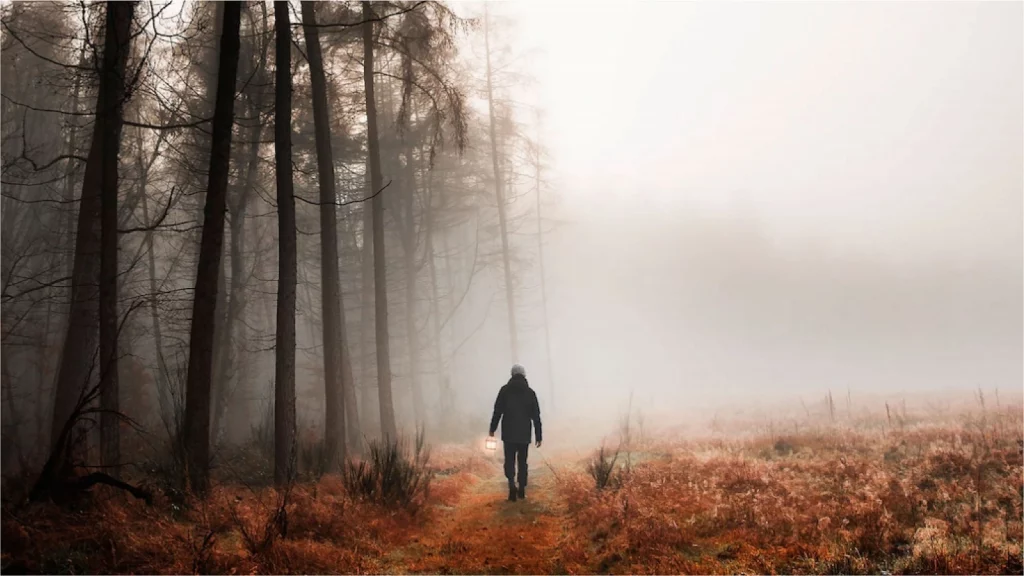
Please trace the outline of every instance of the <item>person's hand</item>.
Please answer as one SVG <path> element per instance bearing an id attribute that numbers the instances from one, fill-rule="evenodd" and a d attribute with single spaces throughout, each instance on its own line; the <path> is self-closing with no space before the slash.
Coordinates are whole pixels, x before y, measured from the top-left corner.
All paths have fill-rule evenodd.
<path id="1" fill-rule="evenodd" d="M 538 440 L 536 443 L 536 447 L 539 448 L 541 447 L 542 443 L 542 441 Z"/>
<path id="2" fill-rule="evenodd" d="M 493 438 L 494 437 L 494 433 L 492 432 L 490 432 L 488 436 L 491 438 Z"/>

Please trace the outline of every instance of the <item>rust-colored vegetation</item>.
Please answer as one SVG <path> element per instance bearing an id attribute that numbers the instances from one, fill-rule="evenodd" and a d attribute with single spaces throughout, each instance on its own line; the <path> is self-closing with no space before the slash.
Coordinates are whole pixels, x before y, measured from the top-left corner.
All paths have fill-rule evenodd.
<path id="1" fill-rule="evenodd" d="M 631 467 L 621 453 L 605 489 L 595 489 L 602 468 L 599 456 L 588 462 L 590 473 L 567 474 L 559 488 L 567 504 L 571 534 L 562 547 L 564 565 L 569 572 L 657 573 L 1022 573 L 1022 426 L 1020 405 L 981 417 L 965 415 L 960 423 L 901 422 L 871 431 L 830 426 L 793 434 L 765 433 L 743 439 L 665 442 L 655 440 L 632 448 L 648 459 Z"/>
<path id="2" fill-rule="evenodd" d="M 507 503 L 499 463 L 473 446 L 436 445 L 423 465 L 430 485 L 399 505 L 360 492 L 343 474 L 308 478 L 283 491 L 223 481 L 205 500 L 177 497 L 156 488 L 152 505 L 107 487 L 95 487 L 87 498 L 69 504 L 27 503 L 12 483 L 5 487 L 2 526 L 3 573 L 951 573 L 1022 573 L 1022 420 L 1020 406 L 986 412 L 914 421 L 886 419 L 842 425 L 830 422 L 783 433 L 773 430 L 704 437 L 674 437 L 664 430 L 636 438 L 621 434 L 599 455 L 556 446 L 531 455 L 531 481 L 526 502 Z"/>

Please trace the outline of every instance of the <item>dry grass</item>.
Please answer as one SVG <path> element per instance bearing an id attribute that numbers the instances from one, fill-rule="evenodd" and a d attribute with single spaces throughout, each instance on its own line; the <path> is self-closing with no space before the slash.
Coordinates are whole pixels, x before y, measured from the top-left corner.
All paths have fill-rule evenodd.
<path id="1" fill-rule="evenodd" d="M 613 482 L 599 490 L 577 455 L 542 466 L 525 503 L 505 503 L 499 467 L 476 446 L 437 446 L 432 450 L 430 495 L 409 510 L 352 494 L 338 475 L 297 483 L 286 496 L 272 489 L 220 484 L 205 501 L 171 499 L 161 494 L 151 506 L 101 487 L 72 511 L 49 504 L 12 505 L 11 490 L 5 490 L 2 520 L 2 567 L 4 573 L 283 573 L 478 572 L 567 573 L 1021 573 L 1024 472 L 1021 449 L 1024 430 L 1020 406 L 886 426 L 808 424 L 789 434 L 737 430 L 728 437 L 685 439 L 646 433 L 618 456 Z"/>
<path id="2" fill-rule="evenodd" d="M 2 519 L 2 564 L 4 573 L 165 573 L 377 573 L 387 564 L 390 551 L 408 544 L 438 516 L 438 505 L 453 504 L 478 478 L 465 470 L 480 466 L 469 456 L 456 463 L 455 454 L 468 452 L 451 449 L 446 457 L 450 471 L 432 481 L 429 499 L 407 507 L 398 507 L 351 493 L 339 475 L 325 475 L 319 481 L 298 483 L 285 493 L 271 488 L 248 488 L 235 484 L 217 486 L 205 500 L 189 499 L 184 505 L 160 495 L 152 507 L 125 497 L 122 493 L 99 487 L 75 511 L 45 503 L 21 505 L 15 513 L 5 504 Z"/>
<path id="3" fill-rule="evenodd" d="M 598 490 L 592 477 L 582 472 L 561 475 L 560 490 L 568 505 L 571 531 L 562 548 L 567 572 L 704 573 L 1021 573 L 1022 499 L 1021 410 L 1017 409 L 968 419 L 957 426 L 920 426 L 899 431 L 871 432 L 831 428 L 782 437 L 758 436 L 745 439 L 678 442 L 649 448 L 660 456 L 636 465 L 616 490 Z"/>

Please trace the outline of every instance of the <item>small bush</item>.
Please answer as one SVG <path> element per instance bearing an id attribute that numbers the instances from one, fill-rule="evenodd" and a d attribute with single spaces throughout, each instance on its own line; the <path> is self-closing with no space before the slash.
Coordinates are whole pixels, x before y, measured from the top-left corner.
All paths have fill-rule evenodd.
<path id="1" fill-rule="evenodd" d="M 428 467 L 429 453 L 425 446 L 422 431 L 417 434 L 412 451 L 404 439 L 384 441 L 370 441 L 368 458 L 358 461 L 350 460 L 346 462 L 342 477 L 347 490 L 353 495 L 389 507 L 402 508 L 415 512 L 429 494 L 429 488 L 433 473 Z"/>
<path id="2" fill-rule="evenodd" d="M 602 446 L 592 460 L 587 464 L 587 473 L 594 479 L 597 490 L 602 490 L 606 488 L 610 485 L 616 484 L 615 479 L 615 466 L 619 453 L 618 448 L 610 457 L 604 446 Z"/>

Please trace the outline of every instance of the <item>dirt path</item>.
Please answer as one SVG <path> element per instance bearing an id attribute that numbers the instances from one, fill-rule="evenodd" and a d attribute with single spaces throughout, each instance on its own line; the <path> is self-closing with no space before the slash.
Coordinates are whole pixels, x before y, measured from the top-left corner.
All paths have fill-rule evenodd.
<path id="1" fill-rule="evenodd" d="M 541 462 L 532 462 L 526 501 L 508 502 L 507 482 L 501 474 L 483 479 L 463 494 L 457 503 L 429 525 L 424 533 L 410 545 L 392 553 L 385 571 L 389 573 L 504 574 L 514 573 L 539 574 L 562 572 L 558 544 L 563 535 L 563 516 L 551 470 Z"/>

